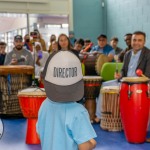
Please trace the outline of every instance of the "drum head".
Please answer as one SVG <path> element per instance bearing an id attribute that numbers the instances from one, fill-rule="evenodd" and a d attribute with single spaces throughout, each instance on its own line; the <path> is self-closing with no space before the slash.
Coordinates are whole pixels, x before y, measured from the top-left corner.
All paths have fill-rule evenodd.
<path id="1" fill-rule="evenodd" d="M 4 75 L 11 74 L 33 74 L 34 72 L 34 67 L 33 66 L 23 65 L 10 65 L 6 66 L 0 66 L 0 74 Z"/>
<path id="2" fill-rule="evenodd" d="M 120 91 L 119 86 L 104 86 L 101 90 L 102 93 L 119 93 L 119 89 Z"/>
<path id="3" fill-rule="evenodd" d="M 102 79 L 102 77 L 98 76 L 83 76 L 83 80 L 86 81 L 98 81 L 96 80 L 101 81 Z"/>
<path id="4" fill-rule="evenodd" d="M 27 88 L 25 89 L 24 89 L 18 92 L 18 96 L 46 96 L 45 89 L 43 88 Z"/>
<path id="5" fill-rule="evenodd" d="M 147 82 L 150 81 L 150 79 L 146 77 L 123 77 L 121 80 L 121 82 L 135 83 Z"/>
<path id="6" fill-rule="evenodd" d="M 108 62 L 108 56 L 104 55 L 105 54 L 100 54 L 97 60 L 95 65 L 95 69 L 98 75 L 100 75 L 101 69 L 104 63 Z"/>

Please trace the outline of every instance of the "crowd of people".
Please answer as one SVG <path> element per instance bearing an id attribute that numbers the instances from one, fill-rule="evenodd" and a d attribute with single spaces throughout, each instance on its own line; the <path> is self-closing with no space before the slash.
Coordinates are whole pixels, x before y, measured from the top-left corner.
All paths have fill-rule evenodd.
<path id="1" fill-rule="evenodd" d="M 109 85 L 118 85 L 119 83 L 118 81 L 123 77 L 133 77 L 137 76 L 135 73 L 137 69 L 141 69 L 144 75 L 150 78 L 150 52 L 147 47 L 145 47 L 146 38 L 146 34 L 141 31 L 137 31 L 133 33 L 129 33 L 125 34 L 124 39 L 126 43 L 127 47 L 123 48 L 118 47 L 119 38 L 115 37 L 112 37 L 109 44 L 108 42 L 107 35 L 101 34 L 97 37 L 97 45 L 92 45 L 92 41 L 89 39 L 77 39 L 74 37 L 72 31 L 70 37 L 65 34 L 60 34 L 58 38 L 53 34 L 50 38 L 50 45 L 47 50 L 46 45 L 44 39 L 42 39 L 41 35 L 37 29 L 32 34 L 32 36 L 28 34 L 25 35 L 24 38 L 20 35 L 16 35 L 14 38 L 14 47 L 11 52 L 6 53 L 5 51 L 7 44 L 4 42 L 0 42 L 0 65 L 28 65 L 35 66 L 35 75 L 39 76 L 42 70 L 48 65 L 47 60 L 50 62 L 49 56 L 54 57 L 61 50 L 70 52 L 74 54 L 79 58 L 79 54 L 86 55 L 91 54 L 96 55 L 102 53 L 108 57 L 109 62 L 123 62 L 123 67 L 121 71 L 114 74 L 115 80 L 107 82 L 103 82 L 102 87 Z M 69 127 L 70 132 L 64 133 L 68 136 L 71 136 L 78 145 L 80 150 L 84 149 L 87 145 L 91 150 L 96 144 L 93 138 L 97 136 L 95 134 L 90 127 L 88 122 L 87 125 L 93 136 L 84 139 L 80 141 L 78 136 L 79 132 L 73 128 L 72 124 L 69 122 L 70 129 Z M 99 96 L 96 112 L 95 122 L 99 124 L 101 117 L 100 110 L 101 96 Z M 40 127 L 42 123 L 39 123 L 38 129 L 39 133 L 42 138 L 43 142 L 46 137 Z M 45 108 L 47 104 L 50 107 L 54 107 L 53 98 L 50 105 L 46 102 Z M 66 107 L 64 104 L 64 108 L 60 108 L 64 114 Z M 79 119 L 76 125 L 80 123 Z M 73 63 L 73 61 L 69 60 L 70 63 Z M 82 122 L 85 124 L 87 120 Z M 81 145 L 82 143 L 86 143 L 85 145 Z M 58 107 L 56 101 L 56 108 Z M 82 112 L 86 110 L 81 109 Z M 57 129 L 54 128 L 53 132 Z M 89 141 L 91 137 L 92 141 Z M 63 124 L 64 126 L 64 122 L 62 120 Z M 74 133 L 76 135 L 71 135 Z M 84 132 L 82 136 L 84 137 Z M 82 116 L 86 116 L 85 114 Z M 72 123 L 76 122 L 76 121 L 72 122 Z M 88 141 L 88 143 L 85 142 Z M 42 112 L 43 114 L 43 109 Z M 65 116 L 60 116 L 63 117 Z M 77 119 L 79 118 L 74 118 Z M 80 128 L 75 128 L 78 129 Z"/>

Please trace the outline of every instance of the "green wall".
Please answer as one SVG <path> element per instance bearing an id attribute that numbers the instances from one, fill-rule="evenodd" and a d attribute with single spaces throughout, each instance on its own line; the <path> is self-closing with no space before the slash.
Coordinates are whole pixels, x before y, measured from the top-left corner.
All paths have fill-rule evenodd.
<path id="1" fill-rule="evenodd" d="M 75 35 L 76 38 L 90 38 L 95 44 L 97 40 L 96 39 L 98 35 L 106 32 L 103 30 L 104 22 L 102 21 L 103 19 L 103 12 L 104 12 L 101 2 L 102 4 L 102 0 L 73 0 L 73 23 Z"/>

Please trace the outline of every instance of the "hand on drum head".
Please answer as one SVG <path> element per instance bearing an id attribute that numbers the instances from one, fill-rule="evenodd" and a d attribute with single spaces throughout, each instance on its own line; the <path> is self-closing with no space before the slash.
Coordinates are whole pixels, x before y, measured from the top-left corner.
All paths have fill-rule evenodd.
<path id="1" fill-rule="evenodd" d="M 93 51 L 92 54 L 95 55 L 99 54 L 99 52 L 95 51 Z"/>
<path id="2" fill-rule="evenodd" d="M 17 65 L 18 63 L 17 59 L 15 58 L 12 59 L 10 64 L 13 65 Z"/>
<path id="3" fill-rule="evenodd" d="M 120 79 L 122 77 L 120 73 L 115 72 L 114 77 L 116 79 Z"/>

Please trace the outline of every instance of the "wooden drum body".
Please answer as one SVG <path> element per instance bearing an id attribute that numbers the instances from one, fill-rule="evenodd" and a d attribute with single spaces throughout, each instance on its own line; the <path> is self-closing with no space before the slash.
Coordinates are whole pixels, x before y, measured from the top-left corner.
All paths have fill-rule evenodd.
<path id="1" fill-rule="evenodd" d="M 37 135 L 36 130 L 36 124 L 38 116 L 38 112 L 40 107 L 42 103 L 46 98 L 46 94 L 44 89 L 30 88 L 28 88 L 18 92 L 18 96 L 21 109 L 24 116 L 25 117 L 28 119 L 27 126 L 26 143 L 29 144 L 39 144 L 40 142 L 40 141 Z"/>
<path id="2" fill-rule="evenodd" d="M 93 55 L 92 53 L 90 53 L 83 55 L 84 54 L 80 54 L 79 57 L 82 63 L 84 64 L 85 68 L 85 73 L 86 77 L 88 75 L 92 75 L 92 76 L 96 75 L 100 75 L 100 73 L 102 66 L 105 62 L 108 62 L 108 57 L 106 55 L 102 54 Z"/>
<path id="3" fill-rule="evenodd" d="M 149 79 L 144 77 L 125 77 L 127 78 L 123 78 L 122 81 L 120 93 L 120 105 L 121 117 L 123 125 L 126 138 L 128 142 L 133 143 L 141 143 L 145 142 L 146 138 L 147 129 L 149 116 L 149 106 L 150 102 L 148 96 L 149 95 L 148 90 L 148 85 Z"/>
<path id="4" fill-rule="evenodd" d="M 19 103 L 17 95 L 18 94 L 18 90 L 28 87 L 32 84 L 32 75 L 34 71 L 34 68 L 31 66 L 25 66 L 23 65 L 15 66 L 9 65 L 11 66 L 0 66 L 0 115 L 3 116 L 3 115 L 10 116 L 18 116 L 22 115 L 22 114 Z"/>
<path id="5" fill-rule="evenodd" d="M 110 131 L 120 131 L 122 130 L 122 126 L 120 114 L 120 104 L 119 91 L 119 87 L 117 86 L 106 86 L 101 89 L 102 95 L 103 99 L 102 97 L 101 114 L 101 123 L 100 125 L 102 129 Z"/>
<path id="6" fill-rule="evenodd" d="M 85 108 L 88 110 L 90 117 L 91 122 L 93 122 L 94 118 L 95 118 L 96 104 L 96 99 L 99 95 L 100 85 L 101 87 L 101 82 L 102 78 L 99 76 L 85 76 L 83 77 L 84 83 L 84 92 L 85 104 Z"/>

